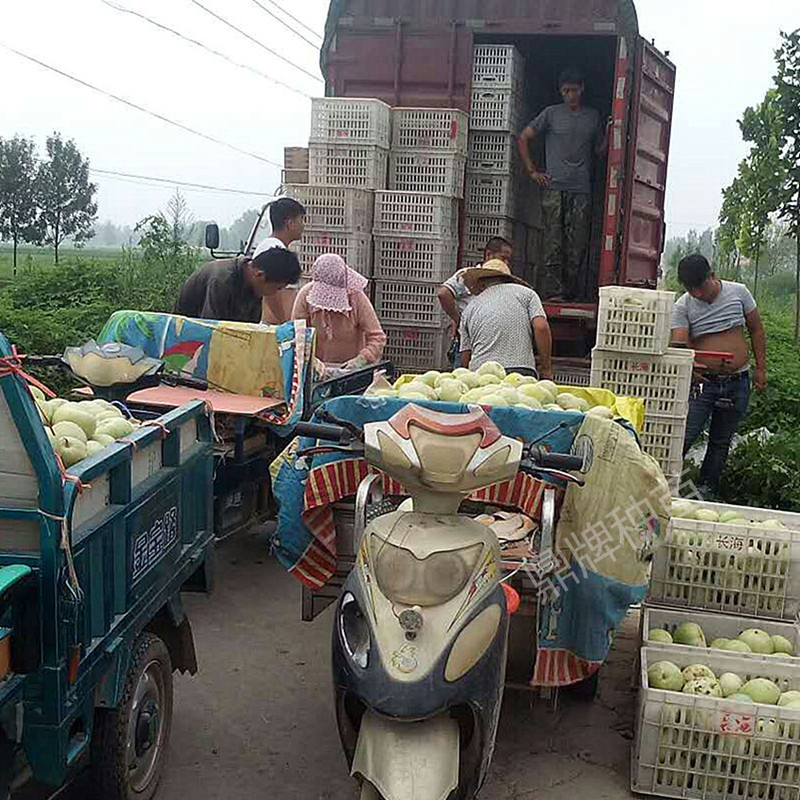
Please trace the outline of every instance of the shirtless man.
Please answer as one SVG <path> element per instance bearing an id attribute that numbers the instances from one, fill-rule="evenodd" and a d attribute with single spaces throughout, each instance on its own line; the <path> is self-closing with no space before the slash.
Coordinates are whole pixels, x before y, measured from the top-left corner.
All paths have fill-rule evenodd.
<path id="1" fill-rule="evenodd" d="M 766 336 L 756 303 L 747 287 L 742 284 L 719 280 L 704 255 L 692 254 L 683 259 L 678 268 L 679 280 L 688 291 L 675 303 L 672 326 L 673 346 L 687 346 L 696 350 L 720 352 L 733 354 L 733 362 L 726 362 L 720 359 L 702 358 L 708 368 L 693 386 L 684 447 L 684 456 L 710 420 L 708 449 L 701 469 L 700 490 L 712 495 L 717 493 L 732 439 L 747 409 L 750 395 L 750 348 L 743 329 L 748 329 L 756 363 L 753 382 L 759 394 L 767 387 L 766 356 Z"/>

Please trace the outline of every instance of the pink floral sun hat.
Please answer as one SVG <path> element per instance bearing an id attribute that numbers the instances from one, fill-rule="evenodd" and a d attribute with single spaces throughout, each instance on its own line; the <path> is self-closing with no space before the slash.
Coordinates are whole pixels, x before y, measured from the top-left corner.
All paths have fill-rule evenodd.
<path id="1" fill-rule="evenodd" d="M 368 283 L 367 279 L 346 265 L 345 261 L 337 254 L 324 254 L 315 261 L 312 270 L 312 287 L 306 299 L 309 305 L 318 309 L 343 313 L 351 311 L 351 306 L 349 296 L 356 292 L 364 290 Z"/>

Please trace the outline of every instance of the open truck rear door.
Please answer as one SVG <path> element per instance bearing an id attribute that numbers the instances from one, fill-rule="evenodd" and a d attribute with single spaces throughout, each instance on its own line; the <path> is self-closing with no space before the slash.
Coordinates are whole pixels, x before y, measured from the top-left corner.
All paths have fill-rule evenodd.
<path id="1" fill-rule="evenodd" d="M 614 96 L 608 158 L 606 200 L 599 277 L 599 286 L 619 284 L 655 288 L 664 244 L 666 183 L 674 97 L 676 70 L 674 65 L 652 45 L 638 36 L 635 53 L 630 53 L 630 39 L 620 37 L 615 71 Z"/>
<path id="2" fill-rule="evenodd" d="M 673 111 L 676 69 L 666 56 L 640 37 L 634 66 L 632 108 L 623 204 L 623 230 L 619 280 L 620 285 L 642 286 L 655 289 L 665 235 L 665 199 L 669 149 Z"/>

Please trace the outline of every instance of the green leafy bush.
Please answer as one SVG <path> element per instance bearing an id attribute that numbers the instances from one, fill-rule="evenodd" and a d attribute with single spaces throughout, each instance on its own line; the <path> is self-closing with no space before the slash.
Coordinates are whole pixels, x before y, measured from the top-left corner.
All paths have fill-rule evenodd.
<path id="1" fill-rule="evenodd" d="M 56 267 L 34 267 L 21 272 L 16 279 L 0 290 L 0 330 L 12 344 L 16 344 L 21 354 L 60 354 L 67 347 L 97 337 L 110 316 L 119 309 L 168 312 L 172 310 L 181 285 L 200 263 L 199 251 L 171 238 L 166 220 L 152 216 L 136 227 L 142 232 L 141 246 L 125 250 L 116 263 L 78 257 Z M 49 370 L 38 375 L 57 391 L 64 391 L 70 384 L 63 373 Z"/>
<path id="2" fill-rule="evenodd" d="M 784 433 L 772 437 L 764 444 L 755 437 L 739 445 L 730 455 L 722 481 L 721 498 L 727 503 L 800 512 L 800 435 Z"/>
<path id="3" fill-rule="evenodd" d="M 800 438 L 800 353 L 793 339 L 793 327 L 790 313 L 767 306 L 761 309 L 768 337 L 767 354 L 769 386 L 763 395 L 753 394 L 749 412 L 742 424 L 742 432 L 765 427 L 774 433 L 784 431 Z"/>

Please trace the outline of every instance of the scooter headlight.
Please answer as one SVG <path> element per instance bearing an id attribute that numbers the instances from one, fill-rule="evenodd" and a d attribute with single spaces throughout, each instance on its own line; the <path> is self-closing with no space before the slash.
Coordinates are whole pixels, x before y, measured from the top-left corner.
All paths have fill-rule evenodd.
<path id="1" fill-rule="evenodd" d="M 406 605 L 433 606 L 446 602 L 461 592 L 474 571 L 483 549 L 481 543 L 456 550 L 433 553 L 424 559 L 418 559 L 410 549 L 393 545 L 373 534 L 371 543 L 373 564 L 381 592 L 392 601 Z"/>
<path id="2" fill-rule="evenodd" d="M 351 660 L 357 665 L 364 669 L 369 665 L 370 637 L 369 626 L 356 599 L 351 593 L 347 592 L 342 599 L 339 611 L 338 623 L 340 635 L 346 651 Z"/>

